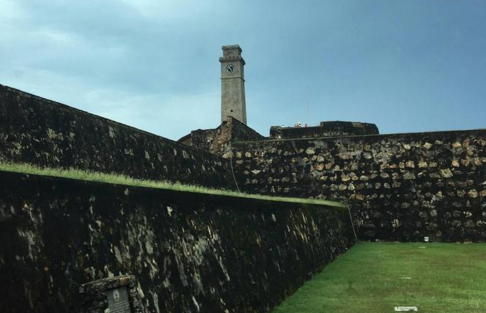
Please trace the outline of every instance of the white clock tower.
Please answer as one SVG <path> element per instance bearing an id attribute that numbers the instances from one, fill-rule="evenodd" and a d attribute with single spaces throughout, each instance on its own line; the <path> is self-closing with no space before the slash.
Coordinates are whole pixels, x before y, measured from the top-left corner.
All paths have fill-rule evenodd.
<path id="1" fill-rule="evenodd" d="M 221 117 L 223 123 L 229 115 L 235 118 L 246 125 L 247 123 L 244 78 L 244 68 L 245 62 L 241 55 L 242 49 L 237 45 L 222 46 L 223 56 L 219 59 L 221 64 L 221 80 L 222 84 L 221 105 Z"/>

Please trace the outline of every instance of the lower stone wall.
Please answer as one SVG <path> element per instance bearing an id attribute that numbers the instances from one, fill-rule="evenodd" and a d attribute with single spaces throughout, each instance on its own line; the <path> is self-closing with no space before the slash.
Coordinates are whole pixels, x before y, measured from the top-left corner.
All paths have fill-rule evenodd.
<path id="1" fill-rule="evenodd" d="M 309 139 L 260 141 L 260 142 L 233 143 L 234 166 L 241 189 L 252 193 L 283 195 L 298 197 L 323 198 L 349 202 L 352 207 L 354 221 L 359 230 L 359 237 L 364 240 L 405 241 L 422 241 L 426 235 L 432 240 L 449 242 L 462 241 L 486 241 L 486 130 L 444 132 Z"/>
<path id="2" fill-rule="evenodd" d="M 78 291 L 81 284 L 111 276 L 130 274 L 135 275 L 139 283 L 138 289 L 147 312 L 267 312 L 299 287 L 303 282 L 353 244 L 354 238 L 346 209 L 341 208 L 256 200 L 80 181 L 4 172 L 0 172 L 0 313 L 84 312 Z"/>

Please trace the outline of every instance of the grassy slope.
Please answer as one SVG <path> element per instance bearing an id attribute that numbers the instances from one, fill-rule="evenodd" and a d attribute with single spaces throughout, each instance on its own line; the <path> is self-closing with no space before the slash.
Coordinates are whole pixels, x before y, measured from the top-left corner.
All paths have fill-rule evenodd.
<path id="1" fill-rule="evenodd" d="M 454 313 L 461 312 L 486 313 L 486 244 L 416 244 L 359 243 L 303 286 L 272 313 L 304 313 L 308 312 L 357 313 L 368 313 L 394 312 L 394 306 L 417 306 L 420 312 Z"/>
<path id="2" fill-rule="evenodd" d="M 0 162 L 0 171 L 14 172 L 34 175 L 49 176 L 98 182 L 131 186 L 153 188 L 173 190 L 188 192 L 208 194 L 236 197 L 250 198 L 269 201 L 279 201 L 297 203 L 323 205 L 343 209 L 347 207 L 339 202 L 328 201 L 324 200 L 295 198 L 277 197 L 247 194 L 228 190 L 213 189 L 199 186 L 189 185 L 185 185 L 178 183 L 174 183 L 163 181 L 155 181 L 135 179 L 130 177 L 116 174 L 107 174 L 96 172 L 90 172 L 73 169 L 68 169 L 40 168 L 27 164 L 13 164 Z"/>

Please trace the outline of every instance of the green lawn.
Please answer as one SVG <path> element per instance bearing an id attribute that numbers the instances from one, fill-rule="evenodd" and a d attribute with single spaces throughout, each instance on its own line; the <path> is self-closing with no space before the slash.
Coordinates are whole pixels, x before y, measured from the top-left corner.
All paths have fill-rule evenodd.
<path id="1" fill-rule="evenodd" d="M 486 312 L 486 244 L 453 244 L 435 243 L 431 244 L 415 243 L 359 243 L 344 255 L 328 266 L 272 312 L 279 313 L 331 312 L 336 313 L 368 313 L 395 312 L 394 306 L 417 306 L 419 312 L 455 313 L 464 312 L 473 312 L 482 313 Z"/>

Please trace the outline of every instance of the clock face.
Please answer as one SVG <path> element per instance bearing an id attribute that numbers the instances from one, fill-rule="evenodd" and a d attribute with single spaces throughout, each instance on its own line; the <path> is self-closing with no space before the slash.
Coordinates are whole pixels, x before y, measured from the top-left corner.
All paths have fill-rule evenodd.
<path id="1" fill-rule="evenodd" d="M 227 73 L 232 74 L 236 73 L 235 72 L 235 66 L 232 64 L 228 64 L 226 67 L 226 69 Z"/>

